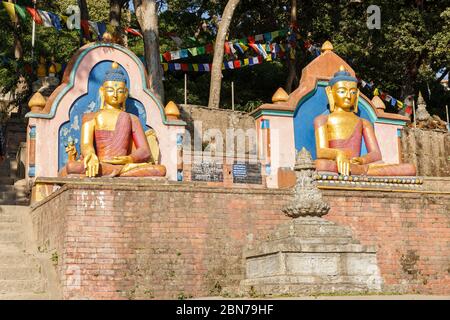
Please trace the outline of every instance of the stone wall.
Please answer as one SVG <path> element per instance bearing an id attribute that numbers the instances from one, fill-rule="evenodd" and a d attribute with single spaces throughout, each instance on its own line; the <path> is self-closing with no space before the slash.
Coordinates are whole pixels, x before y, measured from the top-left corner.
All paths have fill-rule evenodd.
<path id="1" fill-rule="evenodd" d="M 279 209 L 292 198 L 289 190 L 246 189 L 240 188 L 216 188 L 198 184 L 156 183 L 125 183 L 120 179 L 102 186 L 86 183 L 67 185 L 42 202 L 34 205 L 32 215 L 38 244 L 51 252 L 57 252 L 59 272 L 65 298 L 115 298 L 120 299 L 173 298 L 237 293 L 239 282 L 244 278 L 243 249 L 245 245 L 264 238 L 280 224 L 288 220 Z M 450 251 L 448 245 L 450 238 L 450 195 L 446 193 L 406 193 L 327 190 L 324 197 L 331 205 L 331 211 L 325 218 L 351 227 L 355 237 L 364 244 L 378 246 L 378 262 L 384 283 L 383 292 L 450 294 Z"/>
<path id="2" fill-rule="evenodd" d="M 255 130 L 255 122 L 253 118 L 246 113 L 238 111 L 234 111 L 227 109 L 215 109 L 213 110 L 206 107 L 195 105 L 179 105 L 180 108 L 181 118 L 187 123 L 186 130 L 190 133 L 191 137 L 192 150 L 194 150 L 194 137 L 200 137 L 200 130 L 202 130 L 202 136 L 203 138 L 207 129 L 218 129 L 221 133 L 225 142 L 227 129 L 241 130 L 245 131 L 249 129 Z M 249 151 L 256 152 L 256 141 L 250 142 L 246 138 L 246 150 Z M 201 151 L 203 150 L 196 149 L 196 151 Z M 195 126 L 195 122 L 197 122 L 197 126 Z"/>
<path id="3" fill-rule="evenodd" d="M 434 177 L 450 176 L 450 133 L 441 132 L 437 131 L 408 128 L 404 128 L 402 131 L 401 141 L 402 151 L 402 161 L 405 162 L 413 163 L 417 166 L 419 176 L 436 176 Z"/>

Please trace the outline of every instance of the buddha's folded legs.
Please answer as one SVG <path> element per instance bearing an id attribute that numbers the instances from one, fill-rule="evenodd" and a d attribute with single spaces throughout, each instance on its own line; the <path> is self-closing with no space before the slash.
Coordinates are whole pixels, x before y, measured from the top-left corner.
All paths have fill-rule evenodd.
<path id="1" fill-rule="evenodd" d="M 384 176 L 412 176 L 416 175 L 416 170 L 414 164 L 376 164 L 362 165 L 350 164 L 350 174 L 353 175 Z M 323 159 L 317 159 L 315 163 L 316 163 L 316 170 L 320 172 L 331 172 L 338 173 L 337 165 L 335 161 L 331 160 Z"/>
<path id="2" fill-rule="evenodd" d="M 338 173 L 338 170 L 336 161 L 332 160 L 322 159 L 317 159 L 315 162 L 316 166 L 316 170 L 319 172 L 329 172 Z M 364 165 L 350 164 L 350 174 L 353 175 L 363 175 L 367 174 L 367 171 L 369 166 L 368 165 Z"/>
<path id="3" fill-rule="evenodd" d="M 125 167 L 122 165 L 115 165 L 107 163 L 100 162 L 98 176 L 109 177 L 121 176 L 122 177 L 136 177 L 159 176 L 165 176 L 166 170 L 164 166 L 160 165 L 154 165 L 143 163 L 138 165 L 134 168 L 127 169 L 126 171 L 122 170 Z M 84 167 L 84 163 L 81 161 L 69 161 L 65 167 L 60 171 L 60 176 L 84 176 L 86 171 Z"/>
<path id="4" fill-rule="evenodd" d="M 416 176 L 416 167 L 412 164 L 406 163 L 401 164 L 377 164 L 369 165 L 368 172 L 367 170 L 367 175 L 372 176 Z"/>

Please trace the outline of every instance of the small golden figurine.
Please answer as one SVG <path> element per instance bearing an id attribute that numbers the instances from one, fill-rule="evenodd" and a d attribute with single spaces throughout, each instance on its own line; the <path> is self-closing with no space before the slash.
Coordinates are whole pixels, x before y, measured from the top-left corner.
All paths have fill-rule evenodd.
<path id="1" fill-rule="evenodd" d="M 65 147 L 65 151 L 68 155 L 68 161 L 77 161 L 78 153 L 76 149 L 75 145 L 73 141 L 69 141 L 68 145 Z"/>

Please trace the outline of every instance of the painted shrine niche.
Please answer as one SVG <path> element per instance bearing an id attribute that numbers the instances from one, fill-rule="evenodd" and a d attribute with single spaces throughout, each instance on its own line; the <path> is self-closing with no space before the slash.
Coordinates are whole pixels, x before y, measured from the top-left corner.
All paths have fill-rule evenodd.
<path id="1" fill-rule="evenodd" d="M 28 177 L 92 177 L 105 176 L 109 177 L 126 176 L 138 177 L 157 176 L 164 176 L 171 180 L 177 180 L 177 136 L 184 133 L 185 124 L 182 120 L 167 117 L 160 102 L 149 89 L 144 67 L 140 59 L 127 49 L 118 45 L 109 43 L 98 43 L 85 46 L 76 53 L 69 63 L 64 73 L 63 82 L 52 94 L 42 110 L 34 110 L 26 115 L 30 118 L 28 144 L 34 144 L 34 154 L 28 156 Z"/>

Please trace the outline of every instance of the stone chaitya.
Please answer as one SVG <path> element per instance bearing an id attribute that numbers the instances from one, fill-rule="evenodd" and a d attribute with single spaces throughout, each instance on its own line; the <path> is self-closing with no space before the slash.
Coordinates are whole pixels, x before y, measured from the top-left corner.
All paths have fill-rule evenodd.
<path id="1" fill-rule="evenodd" d="M 381 290 L 382 281 L 377 263 L 376 247 L 361 245 L 352 235 L 351 228 L 338 225 L 321 217 L 329 212 L 330 206 L 322 200 L 322 196 L 313 179 L 314 167 L 310 153 L 303 148 L 297 155 L 295 168 L 297 178 L 293 202 L 283 208 L 283 212 L 294 219 L 277 227 L 275 231 L 265 240 L 248 247 L 244 253 L 246 261 L 246 279 L 241 282 L 241 288 L 244 292 L 263 295 L 285 295 L 314 294 L 326 292 L 344 293 L 361 292 L 377 292 Z"/>

